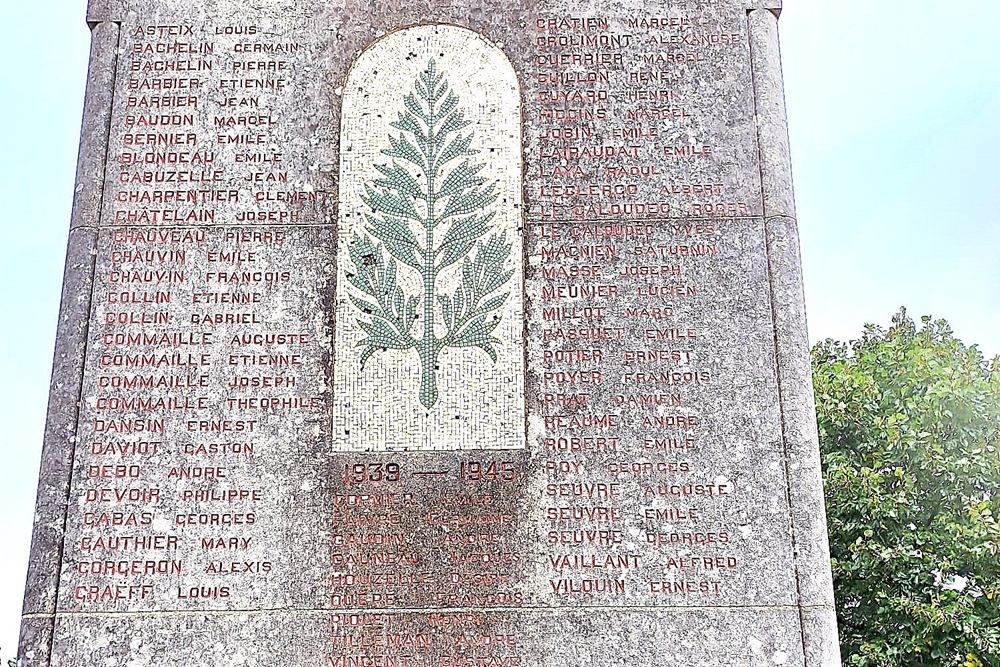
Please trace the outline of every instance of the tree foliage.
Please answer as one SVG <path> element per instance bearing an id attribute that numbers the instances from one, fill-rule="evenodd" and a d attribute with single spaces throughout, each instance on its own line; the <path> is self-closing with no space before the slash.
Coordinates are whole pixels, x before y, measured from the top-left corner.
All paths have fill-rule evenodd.
<path id="1" fill-rule="evenodd" d="M 997 519 L 997 496 L 1000 485 L 999 431 L 1000 425 L 1000 363 L 985 361 L 979 349 L 961 344 L 945 321 L 923 318 L 919 326 L 900 311 L 886 330 L 869 325 L 860 339 L 849 345 L 827 340 L 813 348 L 813 364 L 838 616 L 845 665 L 864 667 L 972 667 L 1000 665 L 1000 530 Z"/>

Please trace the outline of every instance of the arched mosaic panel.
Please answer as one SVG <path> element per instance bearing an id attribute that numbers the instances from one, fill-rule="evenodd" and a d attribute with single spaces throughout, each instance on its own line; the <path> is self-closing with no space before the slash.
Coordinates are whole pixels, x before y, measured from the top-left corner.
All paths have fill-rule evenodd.
<path id="1" fill-rule="evenodd" d="M 505 449 L 525 446 L 521 124 L 520 93 L 516 74 L 503 52 L 470 30 L 448 25 L 421 25 L 392 33 L 362 53 L 350 71 L 343 91 L 334 376 L 334 449 L 359 451 Z"/>

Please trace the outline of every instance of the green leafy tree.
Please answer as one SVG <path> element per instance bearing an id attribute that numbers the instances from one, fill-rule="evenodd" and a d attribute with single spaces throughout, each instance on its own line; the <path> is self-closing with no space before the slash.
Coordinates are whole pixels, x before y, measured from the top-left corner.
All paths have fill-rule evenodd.
<path id="1" fill-rule="evenodd" d="M 367 335 L 361 342 L 361 367 L 376 352 L 416 350 L 421 367 L 420 402 L 429 409 L 438 401 L 436 370 L 439 356 L 445 348 L 480 348 L 496 363 L 499 340 L 492 335 L 501 320 L 498 312 L 510 294 L 500 291 L 514 273 L 504 267 L 513 247 L 504 234 L 490 233 L 495 212 L 488 210 L 498 197 L 497 185 L 480 174 L 484 167 L 468 158 L 479 151 L 472 149 L 473 131 L 462 132 L 471 124 L 459 107 L 459 100 L 432 59 L 416 80 L 413 91 L 403 98 L 403 109 L 391 126 L 401 132 L 388 138 L 390 147 L 381 152 L 394 159 L 390 163 L 373 165 L 381 176 L 367 183 L 363 200 L 369 208 L 365 233 L 353 235 L 348 252 L 355 269 L 346 277 L 359 293 L 350 296 L 362 316 L 357 321 Z M 443 271 L 461 261 L 460 284 L 450 295 L 438 289 L 438 281 Z M 400 269 L 420 273 L 422 293 L 407 295 L 397 280 Z M 445 328 L 440 337 L 435 330 L 435 304 Z M 423 320 L 420 335 L 414 331 L 417 320 Z"/>
<path id="2" fill-rule="evenodd" d="M 918 326 L 901 311 L 886 331 L 869 325 L 860 339 L 849 345 L 828 340 L 813 348 L 814 379 L 825 479 L 835 589 L 845 665 L 872 667 L 984 667 L 1000 665 L 1000 531 L 997 520 L 997 494 L 1000 489 L 1000 364 L 985 361 L 978 348 L 963 346 L 945 322 L 924 318 Z"/>

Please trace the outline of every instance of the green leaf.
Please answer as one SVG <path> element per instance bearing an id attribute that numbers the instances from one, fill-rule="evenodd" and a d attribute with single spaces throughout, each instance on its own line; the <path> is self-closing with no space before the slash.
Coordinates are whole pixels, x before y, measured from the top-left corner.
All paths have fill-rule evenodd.
<path id="1" fill-rule="evenodd" d="M 454 298 L 454 306 L 456 319 L 463 317 L 465 313 L 466 296 L 467 285 L 463 284 L 456 290 Z"/>
<path id="2" fill-rule="evenodd" d="M 412 343 L 400 336 L 398 331 L 386 320 L 380 317 L 375 317 L 370 321 L 358 320 L 359 325 L 368 334 L 367 338 L 360 342 L 364 345 L 378 349 L 407 349 L 412 347 Z"/>
<path id="3" fill-rule="evenodd" d="M 443 116 L 449 113 L 457 107 L 459 99 L 454 93 L 449 92 L 447 97 L 438 111 L 438 115 Z"/>
<path id="4" fill-rule="evenodd" d="M 416 116 L 426 125 L 430 125 L 430 116 L 428 115 L 417 101 L 413 94 L 409 94 L 404 97 L 404 103 L 408 110 Z"/>
<path id="5" fill-rule="evenodd" d="M 384 243 L 387 250 L 397 259 L 407 265 L 416 269 L 420 269 L 423 249 L 408 225 L 404 222 L 385 217 L 368 217 L 369 226 L 367 230 L 369 234 L 378 238 Z"/>
<path id="6" fill-rule="evenodd" d="M 451 196 L 446 205 L 443 217 L 446 217 L 469 214 L 485 208 L 494 202 L 498 197 L 498 192 L 494 184 L 490 184 L 486 188 L 480 189 L 475 189 Z"/>
<path id="7" fill-rule="evenodd" d="M 374 184 L 384 189 L 393 189 L 397 191 L 400 196 L 407 196 L 412 198 L 426 199 L 427 195 L 421 188 L 416 179 L 406 170 L 393 161 L 392 165 L 375 165 L 377 169 L 386 177 L 383 179 L 375 179 Z"/>
<path id="8" fill-rule="evenodd" d="M 416 319 L 416 310 L 419 300 L 417 297 L 409 297 L 407 301 L 406 312 L 405 311 L 404 323 L 408 333 Z"/>
<path id="9" fill-rule="evenodd" d="M 486 232 L 494 214 L 491 212 L 483 217 L 475 215 L 459 219 L 453 222 L 438 249 L 441 256 L 436 266 L 438 271 L 466 256 L 476 240 Z"/>
<path id="10" fill-rule="evenodd" d="M 365 314 L 372 315 L 380 313 L 381 309 L 373 304 L 353 295 L 349 295 L 350 299 L 357 307 L 360 310 Z"/>
<path id="11" fill-rule="evenodd" d="M 468 155 L 474 155 L 477 151 L 470 150 L 470 146 L 474 135 L 471 132 L 465 136 L 460 135 L 451 140 L 442 151 L 437 160 L 437 165 L 443 165 L 458 157 Z"/>
<path id="12" fill-rule="evenodd" d="M 461 130 L 471 124 L 471 121 L 465 119 L 463 114 L 459 111 L 455 111 L 447 115 L 438 132 L 437 138 L 443 137 L 444 135 Z"/>
<path id="13" fill-rule="evenodd" d="M 398 138 L 390 135 L 389 139 L 392 149 L 382 150 L 383 154 L 404 159 L 422 170 L 427 166 L 424 157 L 416 147 L 402 134 Z"/>
<path id="14" fill-rule="evenodd" d="M 429 139 L 428 135 L 421 126 L 417 118 L 409 113 L 400 113 L 397 119 L 389 124 L 395 128 L 413 135 L 419 146 L 427 143 Z"/>
<path id="15" fill-rule="evenodd" d="M 481 307 L 482 312 L 489 312 L 501 307 L 509 296 L 509 292 L 496 296 L 488 300 Z"/>
<path id="16" fill-rule="evenodd" d="M 446 295 L 440 295 L 438 298 L 441 306 L 444 320 L 448 329 L 452 330 L 454 323 L 451 299 Z"/>
<path id="17" fill-rule="evenodd" d="M 485 179 L 477 176 L 478 172 L 482 170 L 483 165 L 473 165 L 467 160 L 453 169 L 444 179 L 439 188 L 437 194 L 448 196 L 457 195 L 469 189 L 483 184 Z"/>
<path id="18" fill-rule="evenodd" d="M 381 191 L 373 188 L 371 184 L 366 184 L 366 194 L 362 195 L 362 200 L 374 210 L 395 217 L 402 217 L 416 220 L 420 220 L 412 199 L 403 195 L 396 195 L 384 190 Z"/>

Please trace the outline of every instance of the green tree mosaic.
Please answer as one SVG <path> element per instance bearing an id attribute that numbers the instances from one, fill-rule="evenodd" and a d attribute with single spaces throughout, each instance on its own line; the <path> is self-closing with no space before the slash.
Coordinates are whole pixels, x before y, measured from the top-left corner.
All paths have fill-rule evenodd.
<path id="1" fill-rule="evenodd" d="M 505 234 L 491 231 L 495 212 L 489 210 L 498 197 L 497 185 L 480 174 L 484 167 L 468 158 L 479 151 L 472 149 L 473 131 L 465 129 L 471 124 L 459 106 L 459 99 L 432 58 L 415 82 L 414 90 L 403 97 L 403 108 L 391 126 L 401 132 L 388 136 L 390 147 L 381 152 L 394 159 L 390 163 L 374 165 L 380 176 L 366 183 L 362 199 L 368 207 L 365 232 L 353 235 L 348 251 L 354 268 L 346 277 L 357 292 L 349 296 L 362 315 L 357 321 L 367 336 L 357 344 L 362 348 L 360 363 L 362 371 L 368 359 L 378 352 L 415 350 L 421 366 L 420 402 L 428 409 L 438 402 L 437 370 L 439 355 L 447 348 L 475 347 L 483 350 L 495 364 L 500 340 L 492 335 L 502 319 L 499 311 L 511 293 L 502 291 L 514 273 L 505 266 L 513 248 Z M 460 261 L 460 281 L 452 294 L 438 288 L 438 280 L 444 270 Z M 420 273 L 422 293 L 409 295 L 396 281 L 400 270 Z M 442 336 L 435 333 L 435 305 L 443 323 Z M 416 335 L 416 321 L 421 320 L 421 334 Z"/>

